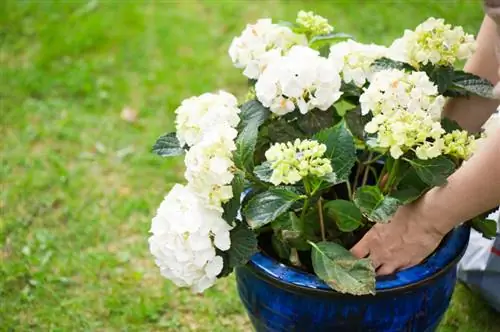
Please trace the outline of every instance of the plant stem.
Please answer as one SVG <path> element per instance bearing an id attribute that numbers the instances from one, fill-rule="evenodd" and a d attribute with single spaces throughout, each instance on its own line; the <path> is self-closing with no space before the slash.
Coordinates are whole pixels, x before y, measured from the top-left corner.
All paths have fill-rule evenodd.
<path id="1" fill-rule="evenodd" d="M 368 175 L 370 168 L 371 167 L 367 165 L 365 169 L 362 182 L 362 186 L 366 185 L 366 183 L 368 179 Z"/>
<path id="2" fill-rule="evenodd" d="M 320 225 L 321 233 L 322 240 L 325 241 L 326 239 L 326 235 L 324 222 L 322 206 L 322 198 L 320 197 L 317 204 L 318 204 L 318 209 Z"/>
<path id="3" fill-rule="evenodd" d="M 386 184 L 384 187 L 383 191 L 384 193 L 388 193 L 390 190 L 393 184 L 399 167 L 399 163 L 400 161 L 399 159 L 395 159 L 391 169 L 389 172 L 389 176 Z"/>
<path id="4" fill-rule="evenodd" d="M 301 214 L 300 219 L 303 223 L 304 221 L 305 215 L 307 210 L 309 206 L 309 198 L 306 198 L 304 202 L 304 203 Z"/>
<path id="5" fill-rule="evenodd" d="M 353 187 L 356 188 L 358 184 L 359 178 L 361 174 L 363 169 L 366 166 L 360 162 L 358 162 L 358 166 L 356 172 L 355 178 L 353 183 Z"/>
<path id="6" fill-rule="evenodd" d="M 371 164 L 380 159 L 384 156 L 383 155 L 379 155 L 373 158 L 372 159 L 373 155 L 373 151 L 372 153 L 371 151 L 367 161 L 366 160 L 363 164 L 367 165 Z"/>
<path id="7" fill-rule="evenodd" d="M 348 192 L 348 196 L 351 201 L 352 198 L 352 190 L 351 185 L 349 181 L 346 181 L 347 190 Z"/>

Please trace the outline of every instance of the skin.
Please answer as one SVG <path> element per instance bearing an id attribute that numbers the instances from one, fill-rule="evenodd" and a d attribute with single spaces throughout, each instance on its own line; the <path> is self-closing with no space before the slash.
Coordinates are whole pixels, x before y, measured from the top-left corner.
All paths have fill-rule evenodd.
<path id="1" fill-rule="evenodd" d="M 359 258 L 370 257 L 378 275 L 385 275 L 393 273 L 397 270 L 417 265 L 435 250 L 445 235 L 456 226 L 482 213 L 500 205 L 500 131 L 486 139 L 479 150 L 452 175 L 448 179 L 446 186 L 433 188 L 414 203 L 400 207 L 389 224 L 376 224 L 350 251 Z M 494 85 L 499 82 L 499 64 L 496 59 L 494 41 L 500 41 L 496 31 L 496 24 L 491 18 L 486 17 L 477 38 L 478 48 L 475 54 L 466 64 L 465 70 L 490 80 Z M 459 123 L 462 127 L 471 131 L 479 131 L 482 125 L 496 109 L 499 105 L 499 100 L 487 100 L 476 96 L 469 99 L 459 98 L 451 101 L 446 107 L 445 114 Z"/>

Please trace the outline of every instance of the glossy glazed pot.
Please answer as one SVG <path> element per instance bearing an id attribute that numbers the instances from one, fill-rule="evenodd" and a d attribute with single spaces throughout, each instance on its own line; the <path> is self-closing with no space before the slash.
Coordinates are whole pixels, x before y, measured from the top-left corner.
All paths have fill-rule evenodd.
<path id="1" fill-rule="evenodd" d="M 469 227 L 463 226 L 450 232 L 436 251 L 423 263 L 390 276 L 378 278 L 376 285 L 376 295 L 356 296 L 337 293 L 315 276 L 280 263 L 264 253 L 256 253 L 247 265 L 236 270 L 236 276 L 238 292 L 255 329 L 259 332 L 268 331 L 278 332 L 307 331 L 348 331 L 405 331 L 426 332 L 435 330 L 449 305 L 456 281 L 456 265 L 466 249 L 470 231 Z"/>

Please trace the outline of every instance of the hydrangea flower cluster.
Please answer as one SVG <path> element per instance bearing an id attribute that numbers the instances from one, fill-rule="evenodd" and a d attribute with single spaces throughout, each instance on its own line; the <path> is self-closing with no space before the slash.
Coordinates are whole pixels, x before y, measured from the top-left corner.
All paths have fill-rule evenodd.
<path id="1" fill-rule="evenodd" d="M 218 274 L 223 270 L 223 258 L 216 255 L 216 248 L 227 251 L 230 247 L 229 231 L 231 227 L 221 218 L 221 214 L 202 205 L 195 193 L 188 187 L 176 184 L 165 198 L 152 221 L 151 231 L 153 234 L 149 239 L 150 250 L 153 255 L 162 275 L 175 283 L 178 287 L 191 287 L 193 292 L 202 292 L 214 283 Z"/>
<path id="2" fill-rule="evenodd" d="M 269 107 L 272 112 L 278 115 L 283 115 L 293 111 L 297 107 L 303 115 L 315 108 L 326 110 L 342 96 L 341 87 L 341 80 L 337 69 L 331 61 L 320 56 L 319 52 L 303 46 L 293 46 L 287 55 L 280 57 L 269 64 L 257 81 L 255 86 L 257 98 L 265 107 Z"/>
<path id="3" fill-rule="evenodd" d="M 211 131 L 215 125 L 219 125 L 230 128 L 235 128 L 240 120 L 238 115 L 240 111 L 237 106 L 237 99 L 232 95 L 224 91 L 220 91 L 216 94 L 212 93 L 205 93 L 199 96 L 192 97 L 184 100 L 176 110 L 176 133 L 181 146 L 187 145 L 190 147 L 202 141 L 204 135 Z"/>
<path id="4" fill-rule="evenodd" d="M 349 40 L 335 44 L 330 47 L 329 59 L 334 63 L 336 67 L 340 68 L 342 78 L 345 83 L 352 83 L 361 88 L 366 82 L 370 80 L 373 73 L 371 66 L 375 60 L 384 57 L 388 55 L 388 51 L 386 47 L 373 44 L 363 44 L 349 39 Z"/>
<path id="5" fill-rule="evenodd" d="M 400 111 L 390 114 L 382 113 L 375 115 L 371 121 L 365 127 L 365 132 L 372 134 L 377 133 L 376 144 L 379 147 L 388 149 L 392 157 L 396 159 L 400 158 L 405 152 L 414 149 L 419 159 L 429 159 L 441 155 L 442 147 L 441 137 L 445 132 L 439 122 L 434 121 L 424 112 L 411 113 L 406 111 Z M 433 140 L 433 144 L 428 140 Z"/>
<path id="6" fill-rule="evenodd" d="M 235 67 L 244 69 L 243 74 L 250 79 L 257 79 L 268 64 L 274 59 L 286 53 L 294 45 L 307 45 L 308 41 L 304 35 L 294 33 L 289 27 L 274 24 L 271 19 L 260 19 L 254 24 L 248 24 L 240 36 L 234 38 L 229 49 L 229 54 Z"/>
<path id="7" fill-rule="evenodd" d="M 313 36 L 318 35 L 322 35 L 330 33 L 335 29 L 329 24 L 327 19 L 319 15 L 317 15 L 310 11 L 310 12 L 300 10 L 298 14 L 296 21 L 297 24 L 309 32 L 309 34 Z"/>
<path id="8" fill-rule="evenodd" d="M 468 59 L 474 52 L 476 48 L 476 44 L 473 36 L 465 33 L 462 27 L 453 27 L 445 22 L 443 19 L 436 19 L 432 17 L 419 25 L 414 31 L 406 30 L 402 38 L 395 40 L 391 47 L 392 58 L 409 63 L 416 68 L 429 63 L 436 65 L 448 66 L 452 65 L 458 60 Z"/>
<path id="9" fill-rule="evenodd" d="M 333 172 L 330 160 L 326 158 L 322 158 L 326 150 L 326 146 L 313 140 L 303 140 L 297 139 L 293 142 L 281 143 L 277 143 L 273 145 L 266 151 L 265 156 L 267 160 L 271 165 L 273 171 L 270 180 L 274 185 L 287 184 L 294 184 L 309 175 L 320 177 Z"/>
<path id="10" fill-rule="evenodd" d="M 186 144 L 190 147 L 185 156 L 187 186 L 176 184 L 161 204 L 152 222 L 150 242 L 150 249 L 163 276 L 171 280 L 178 286 L 189 287 L 195 292 L 201 292 L 212 285 L 223 267 L 223 258 L 216 255 L 216 248 L 223 251 L 230 249 L 230 231 L 232 227 L 222 218 L 223 209 L 222 204 L 234 196 L 230 184 L 234 176 L 232 172 L 233 168 L 232 153 L 236 148 L 234 141 L 237 135 L 236 127 L 240 121 L 236 98 L 232 95 L 222 91 L 217 94 L 205 94 L 185 100 L 176 111 L 177 115 L 176 121 L 177 137 L 182 147 Z"/>
<path id="11" fill-rule="evenodd" d="M 473 135 L 469 135 L 467 131 L 461 130 L 455 130 L 443 136 L 444 145 L 443 149 L 443 153 L 460 159 L 465 160 L 469 158 L 473 154 L 476 149 L 476 140 Z"/>
<path id="12" fill-rule="evenodd" d="M 378 71 L 373 77 L 370 85 L 361 96 L 360 99 L 362 114 L 367 114 L 370 112 L 375 115 L 382 114 L 390 115 L 396 112 L 405 111 L 412 113 L 423 112 L 427 113 L 434 120 L 439 120 L 445 103 L 445 98 L 438 94 L 438 88 L 429 78 L 425 72 L 414 72 L 408 73 L 404 71 L 395 69 Z"/>

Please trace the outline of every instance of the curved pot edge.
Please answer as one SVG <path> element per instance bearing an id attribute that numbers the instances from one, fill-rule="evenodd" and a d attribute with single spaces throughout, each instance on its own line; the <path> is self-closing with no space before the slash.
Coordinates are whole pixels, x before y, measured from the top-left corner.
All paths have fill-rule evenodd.
<path id="1" fill-rule="evenodd" d="M 248 269 L 259 278 L 269 282 L 280 288 L 288 290 L 295 293 L 308 293 L 315 296 L 338 297 L 351 297 L 355 295 L 340 293 L 335 291 L 327 286 L 315 276 L 295 269 L 280 263 L 273 258 L 263 253 L 258 253 L 263 259 L 270 260 L 277 265 L 282 265 L 285 269 L 294 270 L 304 275 L 312 276 L 326 286 L 321 288 L 308 286 L 290 282 L 286 282 L 267 272 L 263 268 L 253 261 L 254 257 L 244 266 L 237 269 Z M 464 254 L 467 247 L 469 235 L 469 228 L 466 226 L 460 226 L 459 228 L 467 228 L 467 233 L 456 252 L 455 256 L 440 268 L 434 272 L 415 282 L 411 282 L 407 284 L 399 286 L 387 288 L 377 288 L 376 295 L 390 295 L 396 292 L 408 292 L 418 287 L 426 284 L 448 272 L 451 268 L 455 267 L 458 262 Z M 432 256 L 437 255 L 447 247 L 443 244 Z M 398 273 L 406 273 L 416 267 L 414 267 L 404 270 Z M 373 297 L 373 295 L 362 295 L 357 297 Z M 451 237 L 449 237 L 446 244 L 451 241 Z M 453 232 L 459 230 L 457 227 Z M 420 263 L 417 267 L 424 263 Z M 455 236 L 460 236 L 460 233 Z"/>

